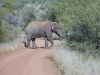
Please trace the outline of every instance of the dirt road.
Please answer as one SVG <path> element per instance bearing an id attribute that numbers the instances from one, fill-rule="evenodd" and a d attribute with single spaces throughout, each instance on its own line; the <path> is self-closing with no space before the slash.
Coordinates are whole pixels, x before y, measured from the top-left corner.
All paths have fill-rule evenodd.
<path id="1" fill-rule="evenodd" d="M 39 48 L 38 49 L 34 49 L 22 48 L 22 49 L 8 54 L 2 55 L 0 55 L 0 75 L 61 75 L 59 71 L 52 60 L 50 53 L 50 49 L 45 49 L 41 47 L 44 47 L 44 40 L 42 39 L 36 39 L 36 43 Z M 59 41 L 55 40 L 55 42 L 54 40 L 55 44 L 59 43 Z"/>

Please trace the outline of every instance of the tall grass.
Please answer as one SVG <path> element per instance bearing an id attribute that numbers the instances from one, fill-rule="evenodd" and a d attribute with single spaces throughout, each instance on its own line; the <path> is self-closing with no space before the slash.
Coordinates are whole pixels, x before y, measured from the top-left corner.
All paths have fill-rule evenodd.
<path id="1" fill-rule="evenodd" d="M 53 47 L 51 51 L 53 58 L 53 59 L 58 66 L 61 70 L 61 71 L 63 74 L 64 75 L 100 75 L 100 58 L 95 58 L 95 60 L 92 56 L 88 56 L 88 58 L 84 57 L 86 56 L 81 53 L 74 51 L 73 51 L 69 49 L 65 49 L 64 46 L 64 42 L 62 46 L 61 44 Z"/>
<path id="2" fill-rule="evenodd" d="M 12 41 L 4 43 L 1 43 L 0 46 L 0 54 L 4 54 L 18 50 L 19 50 L 19 49 L 24 37 L 23 33 L 21 34 L 17 37 L 17 38 Z"/>

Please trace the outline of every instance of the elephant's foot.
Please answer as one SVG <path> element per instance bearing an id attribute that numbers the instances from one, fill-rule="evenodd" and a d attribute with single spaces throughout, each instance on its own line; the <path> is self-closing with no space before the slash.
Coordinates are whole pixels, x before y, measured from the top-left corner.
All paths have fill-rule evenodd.
<path id="1" fill-rule="evenodd" d="M 31 47 L 27 47 L 25 48 L 31 49 Z"/>
<path id="2" fill-rule="evenodd" d="M 49 49 L 49 47 L 44 47 L 44 49 Z"/>
<path id="3" fill-rule="evenodd" d="M 48 46 L 50 47 L 54 47 L 54 45 L 50 45 L 52 46 Z"/>
<path id="4" fill-rule="evenodd" d="M 37 47 L 32 47 L 32 49 L 37 49 L 39 47 L 35 46 Z"/>

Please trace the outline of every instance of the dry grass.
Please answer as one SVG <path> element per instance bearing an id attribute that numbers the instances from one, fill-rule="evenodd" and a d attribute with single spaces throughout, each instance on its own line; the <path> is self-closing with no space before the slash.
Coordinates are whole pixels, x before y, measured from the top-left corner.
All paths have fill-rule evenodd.
<path id="1" fill-rule="evenodd" d="M 19 49 L 21 44 L 23 40 L 24 35 L 22 34 L 20 35 L 19 36 L 19 37 L 13 41 L 6 43 L 1 43 L 0 46 L 0 54 L 3 54 L 6 53 L 4 54 L 15 51 Z"/>
<path id="2" fill-rule="evenodd" d="M 64 75 L 100 75 L 100 60 L 95 58 L 95 59 L 92 57 L 90 55 L 88 59 L 84 58 L 84 56 L 82 54 L 75 51 L 70 51 L 72 50 L 66 49 L 62 46 L 64 45 L 58 45 L 53 47 L 51 52 L 53 57 L 53 59 L 58 66 L 61 70 L 63 74 Z"/>

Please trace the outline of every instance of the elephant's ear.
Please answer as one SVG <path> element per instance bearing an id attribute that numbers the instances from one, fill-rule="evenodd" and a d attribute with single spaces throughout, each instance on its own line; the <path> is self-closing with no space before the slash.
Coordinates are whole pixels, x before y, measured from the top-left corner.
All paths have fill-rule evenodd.
<path id="1" fill-rule="evenodd" d="M 55 23 L 52 23 L 52 28 L 51 26 L 52 30 L 54 30 L 54 27 Z"/>

